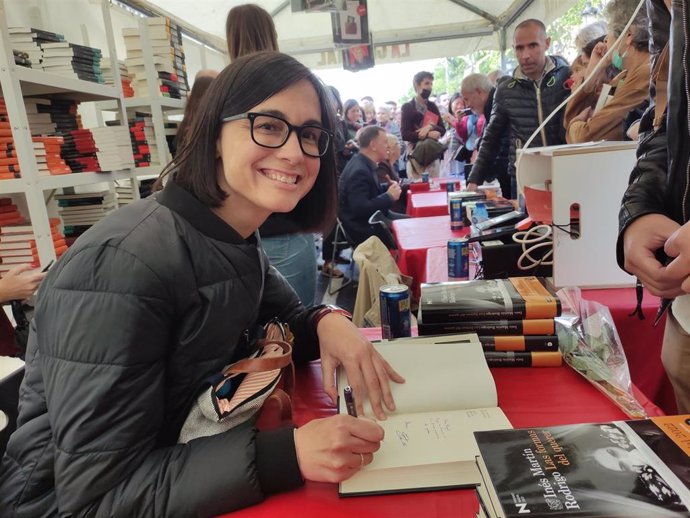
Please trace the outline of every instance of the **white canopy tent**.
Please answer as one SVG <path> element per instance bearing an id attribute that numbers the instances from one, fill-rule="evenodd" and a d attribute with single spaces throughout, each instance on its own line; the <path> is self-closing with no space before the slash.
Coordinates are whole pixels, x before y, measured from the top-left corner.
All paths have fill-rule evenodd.
<path id="1" fill-rule="evenodd" d="M 574 4 L 576 0 L 368 0 L 369 28 L 374 45 L 376 64 L 465 55 L 478 50 L 504 50 L 510 46 L 512 27 L 526 18 L 537 18 L 548 24 Z M 273 16 L 277 30 L 280 50 L 296 57 L 309 67 L 316 69 L 342 66 L 340 50 L 333 44 L 330 13 L 292 13 L 289 0 L 254 0 Z M 234 6 L 249 2 L 242 0 L 119 0 L 146 12 L 163 14 L 174 18 L 195 38 L 220 51 L 225 50 L 225 21 L 228 10 Z"/>

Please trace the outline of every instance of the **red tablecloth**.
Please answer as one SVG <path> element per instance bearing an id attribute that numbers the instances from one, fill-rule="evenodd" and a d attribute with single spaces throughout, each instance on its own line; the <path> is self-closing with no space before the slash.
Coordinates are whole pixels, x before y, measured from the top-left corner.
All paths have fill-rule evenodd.
<path id="1" fill-rule="evenodd" d="M 498 392 L 499 404 L 515 427 L 542 426 L 627 419 L 625 415 L 579 375 L 567 367 L 526 369 L 506 368 L 492 369 Z M 262 504 L 236 512 L 227 517 L 276 518 L 303 518 L 310 517 L 343 518 L 474 517 L 478 506 L 474 491 L 469 489 L 380 496 L 338 498 L 336 484 L 309 483 L 299 490 L 272 496 Z M 296 391 L 293 407 L 296 424 L 302 424 L 312 419 L 331 415 L 336 412 L 321 388 L 321 372 L 319 362 L 313 362 L 307 368 L 298 369 Z M 662 415 L 661 411 L 641 396 L 650 415 Z M 371 339 L 379 335 L 378 328 L 366 332 Z"/>
<path id="2" fill-rule="evenodd" d="M 421 192 L 436 191 L 441 190 L 445 192 L 447 188 L 445 184 L 452 182 L 456 184 L 455 186 L 456 191 L 460 185 L 460 180 L 457 178 L 452 178 L 446 177 L 444 178 L 438 178 L 432 179 L 433 186 L 431 183 L 418 181 L 409 183 L 409 191 L 413 193 Z"/>
<path id="3" fill-rule="evenodd" d="M 430 189 L 430 184 L 427 182 L 411 182 L 409 185 L 409 192 L 411 193 L 424 192 L 428 192 Z"/>
<path id="4" fill-rule="evenodd" d="M 436 191 L 408 193 L 407 202 L 407 213 L 413 217 L 424 217 L 448 215 L 447 195 L 446 191 Z"/>
<path id="5" fill-rule="evenodd" d="M 402 273 L 413 277 L 413 284 L 412 289 L 415 297 L 419 297 L 419 283 L 425 278 L 426 262 L 426 250 L 432 247 L 446 246 L 449 239 L 465 236 L 469 230 L 450 231 L 450 220 L 449 215 L 424 218 L 412 218 L 393 221 L 392 228 L 398 247 L 398 266 Z"/>
<path id="6" fill-rule="evenodd" d="M 627 357 L 631 378 L 641 391 L 668 414 L 676 414 L 676 405 L 672 387 L 661 362 L 660 356 L 664 327 L 663 321 L 656 328 L 652 324 L 659 302 L 658 298 L 646 293 L 643 300 L 643 311 L 646 318 L 642 320 L 630 315 L 636 306 L 635 288 L 619 288 L 617 289 L 595 289 L 581 290 L 584 298 L 602 303 L 609 308 Z M 424 277 L 420 278 L 420 282 L 440 282 L 448 280 L 447 273 L 447 249 L 443 247 L 428 248 Z"/>

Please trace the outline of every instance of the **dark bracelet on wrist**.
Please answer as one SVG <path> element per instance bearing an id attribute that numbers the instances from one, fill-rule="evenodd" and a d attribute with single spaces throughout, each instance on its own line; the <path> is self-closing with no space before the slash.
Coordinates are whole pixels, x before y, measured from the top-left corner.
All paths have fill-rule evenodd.
<path id="1" fill-rule="evenodd" d="M 315 330 L 316 330 L 321 319 L 327 315 L 333 313 L 337 313 L 343 315 L 351 321 L 352 319 L 352 314 L 346 310 L 335 305 L 325 304 L 316 307 L 311 317 L 313 324 Z"/>

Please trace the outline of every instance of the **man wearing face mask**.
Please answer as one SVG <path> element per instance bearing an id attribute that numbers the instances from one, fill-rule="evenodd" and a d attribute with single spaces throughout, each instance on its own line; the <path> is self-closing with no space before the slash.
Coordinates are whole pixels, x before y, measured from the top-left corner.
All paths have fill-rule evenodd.
<path id="1" fill-rule="evenodd" d="M 515 177 L 515 164 L 516 150 L 522 147 L 526 141 L 551 112 L 567 97 L 569 92 L 563 85 L 570 75 L 569 65 L 562 58 L 546 54 L 550 44 L 544 24 L 537 19 L 528 19 L 517 25 L 513 37 L 513 45 L 519 65 L 514 72 L 512 78 L 504 81 L 497 85 L 490 119 L 484 131 L 484 135 L 479 152 L 468 181 L 468 190 L 473 190 L 491 176 L 491 169 L 499 150 L 504 133 L 508 132 L 510 137 L 509 172 L 513 185 L 510 193 L 504 193 L 505 197 L 516 198 Z M 563 125 L 561 112 L 552 118 L 533 140 L 530 146 L 551 146 L 565 143 L 565 132 Z"/>
<path id="2" fill-rule="evenodd" d="M 601 66 L 597 74 L 567 104 L 564 119 L 567 143 L 576 143 L 601 140 L 616 141 L 624 140 L 630 122 L 639 118 L 647 104 L 650 70 L 648 17 L 645 9 L 640 9 L 620 43 L 615 44 L 636 8 L 637 3 L 626 0 L 613 0 L 606 7 L 605 13 L 609 30 L 605 40 L 594 47 L 584 77 L 590 76 L 611 45 L 616 45 L 612 53 L 611 64 L 618 72 L 611 81 L 606 81 L 606 66 Z M 597 104 L 601 89 L 606 82 L 611 86 L 610 97 L 603 108 L 594 113 L 593 106 Z"/>
<path id="3" fill-rule="evenodd" d="M 402 137 L 408 144 L 408 151 L 412 151 L 418 143 L 427 139 L 438 140 L 446 131 L 443 125 L 439 110 L 435 103 L 429 100 L 433 86 L 433 73 L 422 71 L 414 75 L 413 84 L 417 96 L 401 106 L 401 131 Z M 416 179 L 420 177 L 423 169 L 429 171 L 431 177 L 439 177 L 440 160 L 436 160 L 426 167 L 422 167 L 409 158 L 407 166 L 407 178 Z"/>

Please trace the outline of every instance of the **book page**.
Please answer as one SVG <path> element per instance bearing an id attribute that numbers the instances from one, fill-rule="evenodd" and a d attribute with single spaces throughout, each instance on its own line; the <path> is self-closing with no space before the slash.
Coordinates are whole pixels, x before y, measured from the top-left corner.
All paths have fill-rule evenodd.
<path id="1" fill-rule="evenodd" d="M 377 422 L 385 429 L 385 436 L 379 451 L 375 453 L 373 461 L 363 470 L 375 470 L 407 466 L 415 466 L 463 461 L 473 461 L 479 453 L 472 431 L 512 428 L 504 413 L 498 407 L 478 409 L 398 415 L 390 416 L 387 420 Z"/>
<path id="2" fill-rule="evenodd" d="M 603 84 L 600 94 L 595 106 L 594 110 L 594 114 L 598 113 L 609 101 L 613 96 L 608 94 L 612 88 L 610 84 Z"/>
<path id="3" fill-rule="evenodd" d="M 402 339 L 374 344 L 376 348 L 398 373 L 407 380 L 404 384 L 391 383 L 391 391 L 396 404 L 396 411 L 392 415 L 421 412 L 493 407 L 497 406 L 497 396 L 495 384 L 486 362 L 481 344 L 475 334 L 466 334 Z M 344 387 L 349 384 L 343 368 L 339 372 L 338 387 L 341 394 Z M 365 415 L 373 416 L 369 402 L 365 401 Z M 345 412 L 341 397 L 340 412 Z"/>
<path id="4" fill-rule="evenodd" d="M 397 415 L 379 423 L 385 428 L 386 434 L 379 451 L 375 452 L 373 462 L 356 473 L 349 479 L 340 483 L 340 495 L 367 494 L 474 486 L 481 480 L 475 461 L 478 450 L 472 431 L 479 430 L 510 428 L 510 424 L 501 409 L 495 408 Z"/>

